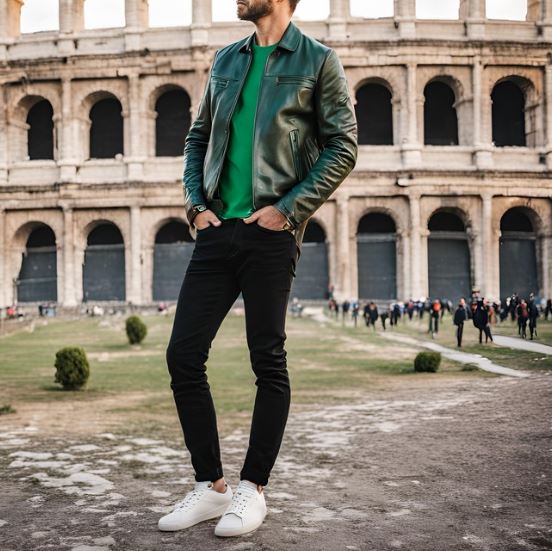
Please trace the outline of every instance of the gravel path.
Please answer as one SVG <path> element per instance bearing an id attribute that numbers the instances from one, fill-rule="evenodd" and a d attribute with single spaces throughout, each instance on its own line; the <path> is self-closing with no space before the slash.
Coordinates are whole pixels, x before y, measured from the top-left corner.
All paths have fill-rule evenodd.
<path id="1" fill-rule="evenodd" d="M 498 335 L 494 335 L 493 338 L 495 343 L 501 346 L 543 354 L 552 355 L 552 346 L 551 346 L 536 342 L 519 338 Z"/>
<path id="2" fill-rule="evenodd" d="M 552 397 L 552 375 L 541 371 L 528 378 L 513 377 L 445 379 L 426 377 L 391 383 L 388 389 L 370 391 L 361 403 L 311 408 L 292 408 L 282 448 L 265 493 L 269 510 L 264 525 L 251 535 L 221 541 L 212 534 L 216 521 L 208 521 L 183 532 L 168 534 L 157 532 L 156 520 L 192 487 L 192 473 L 182 443 L 102 434 L 85 439 L 45 437 L 32 427 L 10 428 L 7 416 L 0 430 L 0 537 L 3 551 L 48 549 L 80 551 L 236 550 L 313 551 L 353 550 L 458 551 L 464 550 L 501 551 L 552 549 L 552 443 L 550 425 Z M 230 484 L 236 486 L 249 435 L 241 430 L 221 440 L 225 473 Z"/>

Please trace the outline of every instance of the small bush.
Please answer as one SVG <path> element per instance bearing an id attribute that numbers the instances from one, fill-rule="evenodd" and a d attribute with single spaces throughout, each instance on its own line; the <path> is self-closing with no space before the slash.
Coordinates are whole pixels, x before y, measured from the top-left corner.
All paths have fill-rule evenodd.
<path id="1" fill-rule="evenodd" d="M 12 404 L 8 404 L 0 406 L 0 415 L 3 415 L 16 413 L 16 410 L 10 405 Z"/>
<path id="2" fill-rule="evenodd" d="M 126 319 L 126 333 L 130 344 L 137 344 L 143 341 L 143 340 L 147 334 L 147 327 L 141 319 L 137 315 L 132 315 Z"/>
<path id="3" fill-rule="evenodd" d="M 436 372 L 440 364 L 441 360 L 441 354 L 438 352 L 421 352 L 416 355 L 414 362 L 414 370 L 418 372 Z"/>
<path id="4" fill-rule="evenodd" d="M 55 382 L 61 383 L 64 388 L 70 390 L 78 389 L 84 386 L 88 379 L 90 371 L 89 364 L 84 349 L 77 347 L 66 347 L 59 350 L 56 354 L 55 367 L 56 367 Z"/>

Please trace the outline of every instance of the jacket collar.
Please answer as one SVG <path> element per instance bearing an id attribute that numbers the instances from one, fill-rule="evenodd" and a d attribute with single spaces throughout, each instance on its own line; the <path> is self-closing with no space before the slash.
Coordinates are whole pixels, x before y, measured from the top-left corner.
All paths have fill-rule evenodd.
<path id="1" fill-rule="evenodd" d="M 277 49 L 284 49 L 290 51 L 295 51 L 297 48 L 301 34 L 300 30 L 291 20 L 277 45 Z M 243 53 L 245 52 L 250 53 L 252 48 L 252 45 L 255 39 L 255 32 L 253 32 L 245 41 L 243 45 L 238 50 Z"/>

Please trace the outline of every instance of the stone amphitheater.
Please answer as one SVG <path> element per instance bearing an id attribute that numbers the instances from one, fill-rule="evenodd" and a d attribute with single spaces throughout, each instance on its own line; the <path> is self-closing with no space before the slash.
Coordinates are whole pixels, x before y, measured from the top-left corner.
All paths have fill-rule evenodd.
<path id="1" fill-rule="evenodd" d="M 301 30 L 336 49 L 345 68 L 358 120 L 360 146 L 357 167 L 310 220 L 291 293 L 303 299 L 323 299 L 330 284 L 338 297 L 383 300 L 427 296 L 456 299 L 476 288 L 494 300 L 515 292 L 549 298 L 552 292 L 552 0 L 529 0 L 525 20 L 488 19 L 484 0 L 460 0 L 457 19 L 437 20 L 416 18 L 416 0 L 395 0 L 393 15 L 373 19 L 351 15 L 349 0 L 331 0 L 327 19 L 317 21 L 295 20 Z M 212 5 L 208 0 L 191 0 L 191 25 L 150 27 L 148 0 L 126 0 L 124 27 L 91 29 L 84 25 L 84 0 L 59 0 L 59 30 L 21 33 L 22 0 L 0 0 L 0 309 L 14 304 L 35 309 L 37 303 L 54 302 L 61 308 L 82 308 L 86 303 L 147 305 L 175 300 L 194 244 L 183 209 L 182 179 L 184 138 L 198 107 L 215 50 L 254 31 L 252 23 L 213 21 Z"/>

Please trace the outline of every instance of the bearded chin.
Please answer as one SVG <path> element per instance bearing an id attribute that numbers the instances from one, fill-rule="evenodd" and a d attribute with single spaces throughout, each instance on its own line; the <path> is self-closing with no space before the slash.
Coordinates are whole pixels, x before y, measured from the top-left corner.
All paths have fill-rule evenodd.
<path id="1" fill-rule="evenodd" d="M 259 4 L 261 5 L 251 6 L 247 6 L 245 10 L 240 17 L 238 14 L 239 19 L 248 21 L 255 22 L 260 18 L 271 14 L 273 10 L 273 4 L 272 0 L 265 0 Z"/>

